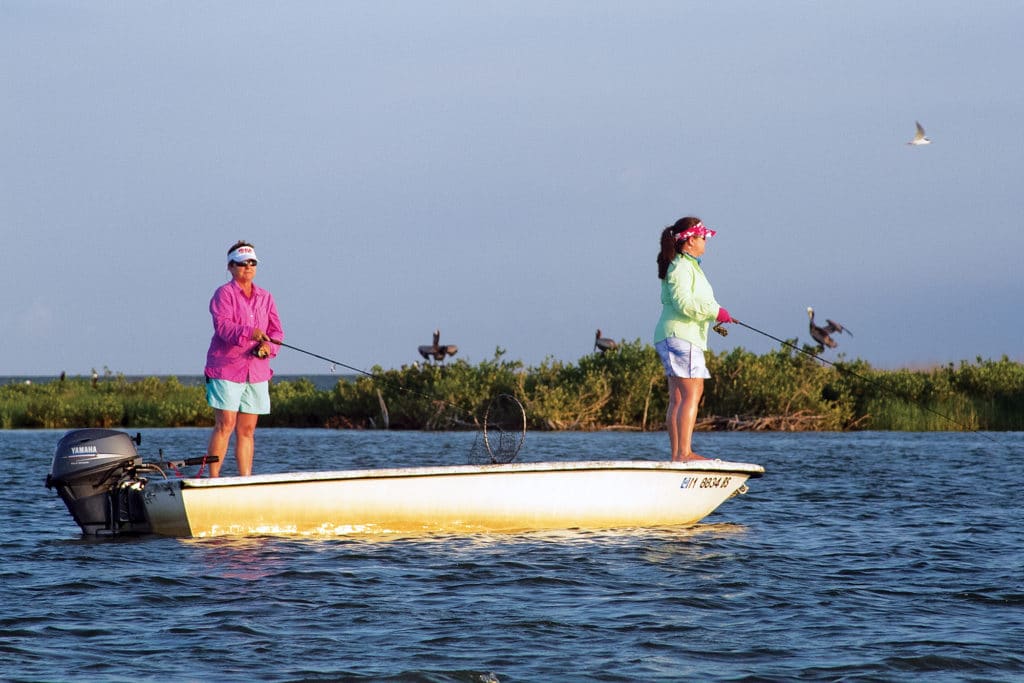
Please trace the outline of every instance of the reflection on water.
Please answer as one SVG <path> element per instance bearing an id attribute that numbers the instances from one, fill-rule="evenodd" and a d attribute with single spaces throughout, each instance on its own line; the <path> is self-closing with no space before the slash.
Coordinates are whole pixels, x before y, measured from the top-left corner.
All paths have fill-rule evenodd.
<path id="1" fill-rule="evenodd" d="M 285 558 L 276 552 L 271 539 L 259 537 L 219 537 L 207 539 L 182 539 L 182 543 L 192 543 L 197 550 L 196 557 L 202 569 L 201 576 L 216 576 L 222 578 L 252 581 L 265 578 L 277 572 L 285 566 Z"/>
<path id="2" fill-rule="evenodd" d="M 747 528 L 740 524 L 721 522 L 717 523 L 703 523 L 688 527 L 651 527 L 604 529 L 576 529 L 525 531 L 447 532 L 424 531 L 420 532 L 359 529 L 348 532 L 326 529 L 321 533 L 300 533 L 291 534 L 276 531 L 262 535 L 197 537 L 179 540 L 186 543 L 221 544 L 228 550 L 242 552 L 247 549 L 246 541 L 256 541 L 260 550 L 277 540 L 307 542 L 312 546 L 334 542 L 376 544 L 413 543 L 448 547 L 457 546 L 475 549 L 496 545 L 534 544 L 551 543 L 564 547 L 571 544 L 614 543 L 623 542 L 633 544 L 639 542 L 652 543 L 682 541 L 704 537 L 719 538 L 747 533 Z M 156 541 L 155 535 L 111 539 L 76 539 L 70 542 L 134 542 Z"/>

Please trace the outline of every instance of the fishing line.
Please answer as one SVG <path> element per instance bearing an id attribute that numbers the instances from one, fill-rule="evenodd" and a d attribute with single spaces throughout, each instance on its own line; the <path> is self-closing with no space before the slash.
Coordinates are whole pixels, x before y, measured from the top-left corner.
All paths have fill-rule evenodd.
<path id="1" fill-rule="evenodd" d="M 295 346 L 287 344 L 282 341 L 276 340 L 272 338 L 268 340 L 272 343 L 282 347 L 291 349 L 299 352 L 319 359 L 332 364 L 332 366 L 340 366 L 375 379 L 384 379 L 372 373 L 323 356 Z"/>
<path id="2" fill-rule="evenodd" d="M 860 374 L 841 365 L 837 364 L 792 343 L 774 336 L 733 318 L 732 322 L 769 338 L 781 344 L 796 350 L 849 375 L 853 376 L 903 400 L 913 403 L 920 408 L 946 420 L 956 425 L 966 432 L 974 432 L 982 435 L 996 443 L 1001 443 L 983 432 L 973 429 L 949 416 L 933 409 L 917 401 L 913 401 L 906 396 L 901 395 L 878 381 Z"/>
<path id="3" fill-rule="evenodd" d="M 516 457 L 525 439 L 526 431 L 526 418 L 525 409 L 517 398 L 508 394 L 500 394 L 492 399 L 487 408 L 482 422 L 467 409 L 443 399 L 416 391 L 388 378 L 274 339 L 269 339 L 270 343 L 302 353 L 361 374 L 379 382 L 391 382 L 398 390 L 446 405 L 470 417 L 482 432 L 482 446 L 478 447 L 478 440 L 475 440 L 469 458 L 475 464 L 485 464 L 484 450 L 490 463 L 509 463 Z"/>

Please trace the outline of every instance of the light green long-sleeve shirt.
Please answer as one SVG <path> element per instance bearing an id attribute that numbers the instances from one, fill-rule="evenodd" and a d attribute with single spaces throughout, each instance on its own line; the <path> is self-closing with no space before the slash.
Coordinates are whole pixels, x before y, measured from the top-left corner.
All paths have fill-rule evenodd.
<path id="1" fill-rule="evenodd" d="M 720 307 L 714 297 L 713 291 L 697 260 L 687 254 L 679 254 L 670 265 L 661 286 L 662 312 L 654 332 L 654 344 L 668 337 L 676 337 L 687 341 L 703 350 L 707 349 L 708 328 L 717 317 Z"/>

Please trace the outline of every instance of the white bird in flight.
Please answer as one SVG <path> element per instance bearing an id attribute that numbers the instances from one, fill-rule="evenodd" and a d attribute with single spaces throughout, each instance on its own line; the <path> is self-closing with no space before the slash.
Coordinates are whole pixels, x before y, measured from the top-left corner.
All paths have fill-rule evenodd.
<path id="1" fill-rule="evenodd" d="M 931 143 L 930 139 L 926 137 L 924 129 L 919 122 L 915 122 L 916 128 L 916 132 L 914 138 L 906 144 L 918 146 L 921 145 L 926 145 Z"/>

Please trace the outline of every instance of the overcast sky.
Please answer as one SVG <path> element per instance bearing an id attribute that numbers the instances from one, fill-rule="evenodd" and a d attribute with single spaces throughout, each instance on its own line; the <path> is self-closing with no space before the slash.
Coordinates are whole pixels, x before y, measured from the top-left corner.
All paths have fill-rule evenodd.
<path id="1" fill-rule="evenodd" d="M 649 343 L 660 308 L 655 260 L 659 231 L 683 215 L 697 215 L 716 230 L 703 263 L 720 302 L 742 321 L 773 336 L 808 342 L 806 306 L 852 329 L 825 358 L 861 358 L 882 369 L 1024 355 L 1024 249 L 1023 2 L 925 2 L 594 2 L 67 2 L 0 0 L 0 374 L 88 374 L 93 367 L 128 374 L 201 374 L 212 329 L 207 302 L 227 278 L 225 251 L 237 239 L 251 240 L 262 260 L 256 282 L 274 293 L 289 343 L 362 369 L 410 364 L 435 329 L 471 364 L 493 357 L 496 347 L 531 366 L 548 357 L 573 362 L 591 351 L 596 327 L 614 339 Z M 273 364 L 278 374 L 327 373 L 328 364 L 286 349 Z M 712 349 L 741 346 L 760 354 L 778 345 L 761 334 L 736 327 Z M 934 144 L 908 147 L 918 119 Z"/>

